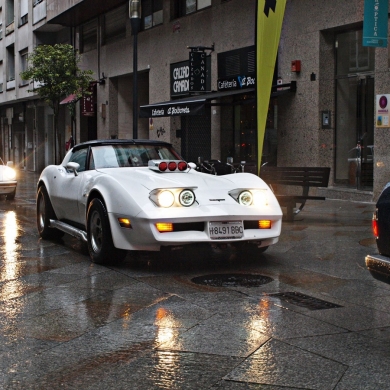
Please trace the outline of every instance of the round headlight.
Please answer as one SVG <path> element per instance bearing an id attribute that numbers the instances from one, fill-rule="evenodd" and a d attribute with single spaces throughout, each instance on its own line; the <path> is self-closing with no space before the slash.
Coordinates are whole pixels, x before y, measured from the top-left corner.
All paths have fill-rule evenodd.
<path id="1" fill-rule="evenodd" d="M 167 190 L 161 191 L 158 195 L 157 199 L 160 206 L 163 207 L 167 208 L 172 206 L 174 202 L 174 196 L 172 192 Z"/>
<path id="2" fill-rule="evenodd" d="M 195 197 L 194 193 L 190 190 L 184 190 L 180 193 L 179 197 L 179 201 L 181 205 L 187 207 L 191 206 L 194 202 L 195 201 Z"/>
<path id="3" fill-rule="evenodd" d="M 244 191 L 242 192 L 241 192 L 238 198 L 240 204 L 245 205 L 243 206 L 248 206 L 252 204 L 253 198 L 253 197 L 250 191 Z"/>
<path id="4" fill-rule="evenodd" d="M 16 177 L 16 173 L 14 169 L 7 167 L 6 168 L 4 172 L 4 176 L 6 180 L 14 180 Z"/>

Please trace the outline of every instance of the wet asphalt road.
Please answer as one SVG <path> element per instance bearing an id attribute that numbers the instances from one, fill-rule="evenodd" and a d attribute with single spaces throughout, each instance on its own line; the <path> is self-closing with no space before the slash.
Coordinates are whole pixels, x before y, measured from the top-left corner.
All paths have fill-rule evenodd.
<path id="1" fill-rule="evenodd" d="M 308 389 L 390 389 L 390 286 L 373 279 L 364 266 L 365 255 L 377 253 L 371 230 L 371 220 L 374 204 L 325 200 L 309 202 L 294 223 L 284 223 L 280 242 L 259 257 L 242 255 L 228 248 L 219 252 L 208 248 L 187 247 L 184 251 L 162 256 L 146 254 L 128 257 L 122 266 L 109 268 L 91 264 L 82 243 L 68 236 L 59 242 L 41 241 L 35 228 L 35 187 L 37 175 L 22 171 L 15 201 L 0 200 L 0 389 L 7 389 L 259 389 L 265 390 Z M 193 283 L 193 277 L 205 276 L 201 280 L 214 280 L 216 275 L 247 274 L 264 276 L 267 283 L 259 286 L 235 285 L 236 279 L 229 279 L 226 288 Z"/>

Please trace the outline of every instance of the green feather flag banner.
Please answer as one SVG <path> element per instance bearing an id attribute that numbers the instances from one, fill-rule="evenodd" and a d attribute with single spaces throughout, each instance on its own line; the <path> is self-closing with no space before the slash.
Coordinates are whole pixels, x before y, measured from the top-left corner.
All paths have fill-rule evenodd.
<path id="1" fill-rule="evenodd" d="M 267 117 L 268 112 L 274 72 L 281 32 L 283 19 L 286 5 L 286 0 L 257 0 L 257 7 L 256 38 L 256 58 L 257 66 L 256 70 L 257 122 L 258 156 L 258 173 L 260 173 L 263 146 Z"/>

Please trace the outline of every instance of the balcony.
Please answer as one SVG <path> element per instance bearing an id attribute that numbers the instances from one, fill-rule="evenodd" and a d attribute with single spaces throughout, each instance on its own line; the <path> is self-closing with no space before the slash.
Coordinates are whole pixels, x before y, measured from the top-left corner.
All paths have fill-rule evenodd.
<path id="1" fill-rule="evenodd" d="M 46 18 L 46 0 L 36 0 L 34 1 L 33 12 L 33 24 L 35 24 L 41 20 Z"/>

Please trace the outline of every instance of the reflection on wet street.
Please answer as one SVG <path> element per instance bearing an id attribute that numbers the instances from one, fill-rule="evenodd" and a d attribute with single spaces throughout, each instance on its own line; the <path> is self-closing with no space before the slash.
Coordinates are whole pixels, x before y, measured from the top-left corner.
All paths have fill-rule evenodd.
<path id="1" fill-rule="evenodd" d="M 9 389 L 254 389 L 349 389 L 390 389 L 390 286 L 373 279 L 364 266 L 365 255 L 377 253 L 371 230 L 371 220 L 374 204 L 327 200 L 308 203 L 295 222 L 284 223 L 280 242 L 262 255 L 245 255 L 228 246 L 222 249 L 205 246 L 190 246 L 181 251 L 158 253 L 130 253 L 121 267 L 104 267 L 90 263 L 84 243 L 65 235 L 61 241 L 44 241 L 39 238 L 35 224 L 35 192 L 37 175 L 22 171 L 15 201 L 0 201 L 0 388 Z"/>

